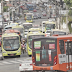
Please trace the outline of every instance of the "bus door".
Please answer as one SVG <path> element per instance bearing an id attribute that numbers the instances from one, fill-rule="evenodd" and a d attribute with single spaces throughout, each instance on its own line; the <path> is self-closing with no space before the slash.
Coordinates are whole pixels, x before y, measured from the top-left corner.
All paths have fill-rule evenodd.
<path id="1" fill-rule="evenodd" d="M 65 44 L 66 54 L 66 69 L 68 70 L 72 70 L 72 40 L 65 40 Z"/>
<path id="2" fill-rule="evenodd" d="M 72 40 L 59 40 L 59 46 L 61 55 L 60 53 L 59 56 L 59 66 L 60 70 L 66 71 L 64 70 L 68 71 L 66 70 L 72 70 L 72 47 L 71 49 L 72 45 Z"/>

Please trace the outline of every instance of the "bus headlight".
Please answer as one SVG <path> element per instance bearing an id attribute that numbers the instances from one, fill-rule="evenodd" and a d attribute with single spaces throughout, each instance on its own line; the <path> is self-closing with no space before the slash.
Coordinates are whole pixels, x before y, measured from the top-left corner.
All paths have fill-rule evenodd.
<path id="1" fill-rule="evenodd" d="M 2 53 L 6 53 L 4 50 Z"/>
<path id="2" fill-rule="evenodd" d="M 32 52 L 30 49 L 28 50 L 31 52 Z"/>
<path id="3" fill-rule="evenodd" d="M 20 49 L 17 51 L 20 52 Z"/>

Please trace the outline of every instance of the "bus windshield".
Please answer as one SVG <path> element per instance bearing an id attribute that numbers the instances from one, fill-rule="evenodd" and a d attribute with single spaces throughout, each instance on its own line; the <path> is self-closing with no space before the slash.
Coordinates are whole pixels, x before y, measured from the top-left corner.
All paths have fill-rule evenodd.
<path id="1" fill-rule="evenodd" d="M 45 36 L 43 35 L 32 35 L 28 37 L 28 43 L 30 48 L 32 48 L 32 38 L 43 37 Z"/>
<path id="2" fill-rule="evenodd" d="M 32 19 L 32 15 L 25 15 L 27 16 L 27 20 L 31 20 Z"/>
<path id="3" fill-rule="evenodd" d="M 53 66 L 54 64 L 54 57 L 57 56 L 57 43 L 56 45 L 57 41 L 58 40 L 51 38 L 46 38 L 42 39 L 44 38 L 41 39 L 37 38 L 39 39 L 34 39 L 33 42 L 33 46 L 32 50 L 33 52 L 33 56 L 35 59 L 35 65 L 38 66 L 46 67 L 49 66 Z"/>
<path id="4" fill-rule="evenodd" d="M 46 24 L 46 30 L 55 29 L 55 24 Z"/>
<path id="5" fill-rule="evenodd" d="M 3 40 L 3 47 L 6 51 L 10 51 L 19 49 L 20 44 L 19 43 L 19 37 L 4 37 Z"/>
<path id="6" fill-rule="evenodd" d="M 66 32 L 58 31 L 53 31 L 53 34 L 64 35 L 66 35 Z"/>
<path id="7" fill-rule="evenodd" d="M 32 24 L 25 24 L 23 25 L 24 29 L 27 29 L 32 28 Z"/>

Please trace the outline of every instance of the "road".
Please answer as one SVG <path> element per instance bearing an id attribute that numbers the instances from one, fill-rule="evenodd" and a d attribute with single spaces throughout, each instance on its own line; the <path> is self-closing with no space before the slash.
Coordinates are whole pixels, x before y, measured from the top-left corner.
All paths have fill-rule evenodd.
<path id="1" fill-rule="evenodd" d="M 0 72 L 19 72 L 19 66 L 22 61 L 23 63 L 23 61 L 28 59 L 29 58 L 26 52 L 25 54 L 21 54 L 21 55 L 20 59 L 19 57 L 8 57 L 6 58 L 2 61 L 0 61 Z M 46 17 L 42 17 L 42 19 L 35 19 L 33 23 L 33 25 L 39 25 L 42 21 L 46 20 L 45 21 L 47 20 L 47 15 Z M 25 22 L 24 17 L 21 18 L 17 21 L 21 21 L 23 24 Z M 41 13 L 41 11 L 39 10 L 35 13 Z"/>

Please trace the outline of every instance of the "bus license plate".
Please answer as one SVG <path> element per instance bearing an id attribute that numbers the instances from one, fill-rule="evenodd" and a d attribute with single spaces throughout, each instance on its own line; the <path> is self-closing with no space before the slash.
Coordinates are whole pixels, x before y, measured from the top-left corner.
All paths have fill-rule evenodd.
<path id="1" fill-rule="evenodd" d="M 14 54 L 12 54 L 9 56 L 14 56 Z"/>

